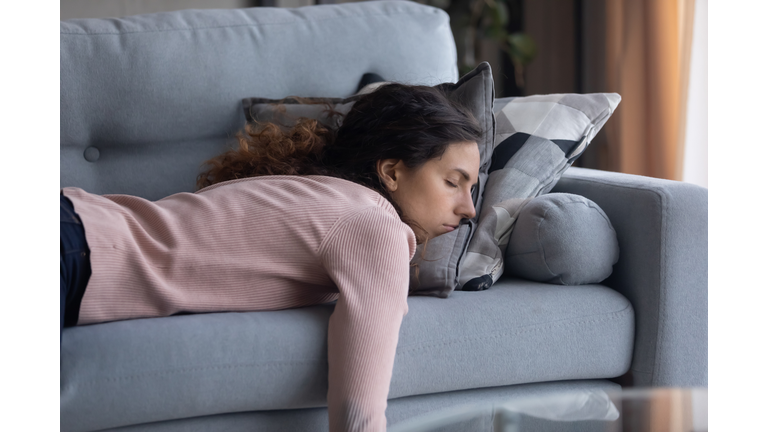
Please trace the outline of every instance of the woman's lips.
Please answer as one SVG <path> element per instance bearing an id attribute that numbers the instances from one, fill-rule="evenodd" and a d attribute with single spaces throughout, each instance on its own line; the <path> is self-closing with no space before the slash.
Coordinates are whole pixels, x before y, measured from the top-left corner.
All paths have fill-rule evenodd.
<path id="1" fill-rule="evenodd" d="M 443 225 L 445 229 L 446 227 L 447 232 L 451 232 L 455 230 L 455 228 L 457 227 L 448 225 L 444 225 Z"/>

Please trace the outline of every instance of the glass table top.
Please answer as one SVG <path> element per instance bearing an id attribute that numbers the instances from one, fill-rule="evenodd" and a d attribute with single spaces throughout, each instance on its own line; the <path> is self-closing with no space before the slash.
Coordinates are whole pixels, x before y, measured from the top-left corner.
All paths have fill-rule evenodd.
<path id="1" fill-rule="evenodd" d="M 620 390 L 583 389 L 540 396 L 525 397 L 452 407 L 431 412 L 390 426 L 387 432 L 447 432 L 451 431 L 536 432 L 577 431 L 594 432 L 707 432 L 707 388 L 634 388 Z"/>

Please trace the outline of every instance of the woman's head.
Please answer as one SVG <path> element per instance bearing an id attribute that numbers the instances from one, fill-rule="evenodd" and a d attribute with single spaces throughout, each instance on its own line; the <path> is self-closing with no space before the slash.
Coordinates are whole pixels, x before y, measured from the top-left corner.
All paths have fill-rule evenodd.
<path id="1" fill-rule="evenodd" d="M 416 233 L 420 242 L 446 232 L 456 227 L 461 219 L 474 217 L 471 195 L 479 170 L 479 152 L 477 144 L 483 131 L 468 109 L 450 100 L 440 89 L 424 86 L 408 86 L 394 83 L 383 86 L 358 100 L 344 119 L 334 141 L 323 149 L 323 165 L 333 168 L 342 177 L 363 184 L 380 192 L 392 202 Z"/>
<path id="2" fill-rule="evenodd" d="M 264 175 L 328 175 L 343 178 L 376 190 L 388 199 L 412 228 L 420 242 L 448 231 L 459 223 L 459 219 L 472 217 L 471 189 L 476 182 L 479 169 L 479 152 L 477 143 L 484 131 L 466 108 L 451 100 L 438 88 L 423 86 L 410 86 L 392 83 L 380 87 L 374 92 L 361 96 L 354 104 L 336 132 L 330 130 L 314 120 L 303 119 L 290 129 L 273 124 L 250 124 L 238 135 L 239 147 L 208 161 L 210 169 L 198 176 L 198 188 L 227 180 Z"/>
<path id="3" fill-rule="evenodd" d="M 391 199 L 399 207 L 404 219 L 414 230 L 419 242 L 455 230 L 463 219 L 475 217 L 475 210 L 472 198 L 473 190 L 477 184 L 479 168 L 479 150 L 476 142 L 469 141 L 450 144 L 441 157 L 433 158 L 416 168 L 409 168 L 399 159 L 381 159 L 377 165 L 379 175 Z"/>

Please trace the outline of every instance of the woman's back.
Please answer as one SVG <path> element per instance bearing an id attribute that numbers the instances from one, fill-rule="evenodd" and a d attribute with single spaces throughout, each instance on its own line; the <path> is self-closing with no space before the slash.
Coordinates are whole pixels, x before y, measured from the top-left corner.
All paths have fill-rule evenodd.
<path id="1" fill-rule="evenodd" d="M 75 205 L 73 210 L 62 196 L 62 226 L 71 225 L 73 249 L 65 251 L 62 237 L 61 314 L 67 322 L 87 323 L 189 312 L 264 310 L 305 306 L 338 299 L 328 325 L 328 384 L 329 430 L 386 430 L 385 410 L 401 322 L 408 310 L 409 266 L 418 243 L 451 231 L 475 215 L 473 192 L 478 180 L 480 157 L 477 141 L 484 131 L 469 111 L 438 88 L 391 83 L 359 98 L 336 131 L 304 118 L 288 129 L 273 124 L 250 124 L 238 137 L 238 146 L 205 163 L 211 168 L 198 177 L 198 185 L 205 188 L 195 194 L 177 194 L 153 203 L 140 198 L 123 196 L 96 197 L 78 189 L 63 190 Z M 84 284 L 69 274 L 88 273 L 92 269 L 81 304 L 77 303 Z M 82 218 L 82 227 L 64 217 L 76 211 Z M 80 310 L 80 316 L 66 315 L 68 310 Z M 82 262 L 68 259 L 82 253 Z"/>
<path id="2" fill-rule="evenodd" d="M 336 241 L 346 231 L 376 229 L 387 242 L 407 243 L 406 247 L 394 247 L 401 252 L 387 258 L 405 271 L 415 249 L 415 236 L 384 197 L 370 189 L 342 179 L 322 176 L 263 176 L 219 183 L 193 194 L 181 193 L 153 202 L 136 197 L 121 195 L 96 196 L 75 188 L 64 188 L 64 195 L 71 199 L 86 228 L 86 237 L 92 252 L 91 262 L 92 272 L 80 309 L 78 324 L 144 317 L 166 316 L 181 312 L 271 310 L 305 306 L 336 300 L 339 292 L 335 280 L 337 271 L 364 271 L 346 257 L 343 263 L 333 261 L 331 248 L 347 248 L 361 260 L 377 248 L 389 249 L 387 244 L 371 245 L 356 251 L 354 246 Z"/>

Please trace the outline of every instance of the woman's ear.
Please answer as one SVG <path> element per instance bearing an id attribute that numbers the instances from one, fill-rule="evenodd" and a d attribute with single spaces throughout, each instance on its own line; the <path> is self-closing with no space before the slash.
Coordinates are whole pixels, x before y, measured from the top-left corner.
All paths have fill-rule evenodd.
<path id="1" fill-rule="evenodd" d="M 399 177 L 399 170 L 401 163 L 401 161 L 397 159 L 379 159 L 376 165 L 377 173 L 382 183 L 387 189 L 389 192 L 393 192 L 397 190 Z"/>

